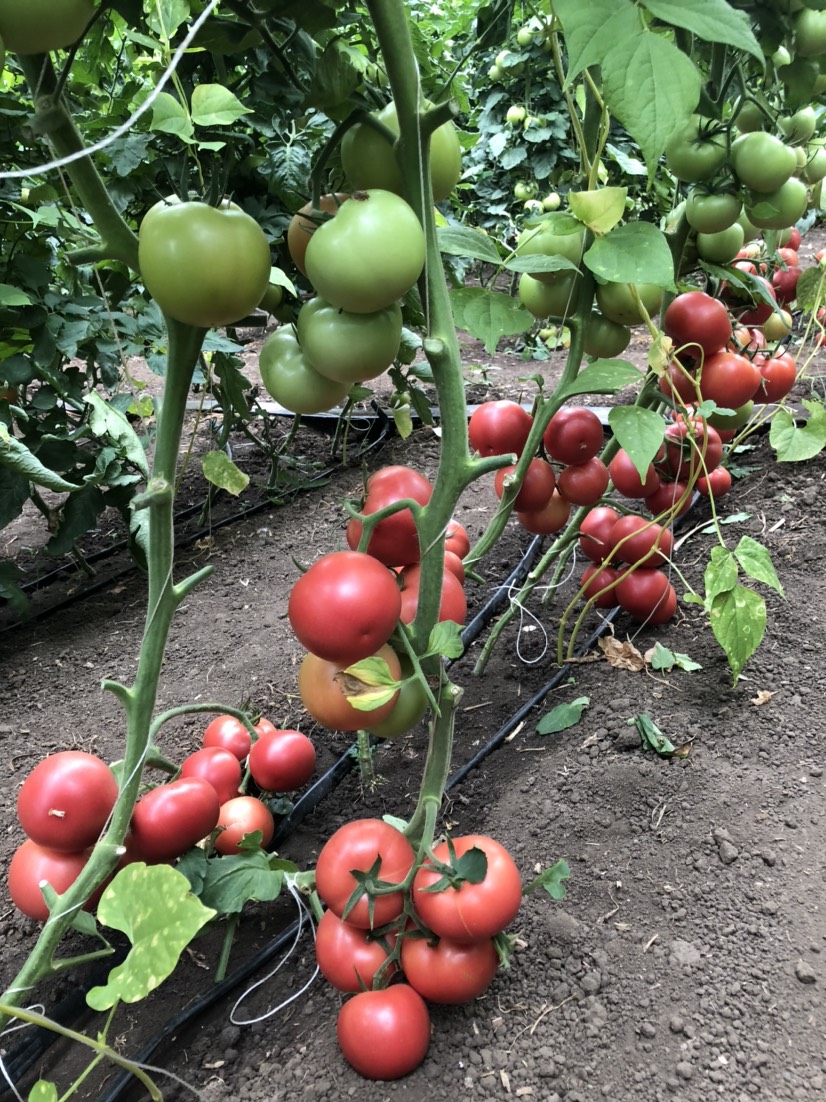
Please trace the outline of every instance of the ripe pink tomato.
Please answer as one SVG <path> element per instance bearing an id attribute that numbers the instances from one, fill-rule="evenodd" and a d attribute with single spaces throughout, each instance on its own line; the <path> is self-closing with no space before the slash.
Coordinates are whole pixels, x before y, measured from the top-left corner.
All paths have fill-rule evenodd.
<path id="1" fill-rule="evenodd" d="M 471 448 L 481 456 L 504 455 L 511 453 L 520 456 L 525 445 L 533 423 L 531 415 L 517 403 L 509 400 L 483 402 L 472 414 L 468 424 L 469 441 Z"/>
<path id="2" fill-rule="evenodd" d="M 307 783 L 315 771 L 316 753 L 312 742 L 306 735 L 294 730 L 274 730 L 262 734 L 253 745 L 250 752 L 248 765 L 252 779 L 261 790 L 281 793 L 294 791 Z"/>
<path id="3" fill-rule="evenodd" d="M 499 959 L 493 940 L 488 938 L 468 943 L 456 942 L 443 937 L 434 943 L 427 938 L 407 935 L 403 938 L 401 952 L 402 969 L 409 984 L 428 1002 L 445 1005 L 457 1005 L 469 1002 L 483 994 L 493 980 L 499 965 Z"/>
<path id="4" fill-rule="evenodd" d="M 380 938 L 372 936 L 369 930 L 355 926 L 341 919 L 331 910 L 327 908 L 318 924 L 316 931 L 315 950 L 317 963 L 324 978 L 340 991 L 355 992 L 372 989 L 376 972 L 386 961 L 396 942 L 395 932 Z M 383 974 L 388 979 L 399 969 L 395 963 L 388 966 Z"/>
<path id="5" fill-rule="evenodd" d="M 533 512 L 541 510 L 551 498 L 555 487 L 555 475 L 552 467 L 544 459 L 534 458 L 530 463 L 526 471 L 520 488 L 513 502 L 513 507 L 516 511 Z M 497 496 L 501 499 L 505 491 L 505 479 L 514 473 L 515 466 L 507 466 L 495 472 L 494 487 Z"/>
<path id="6" fill-rule="evenodd" d="M 452 620 L 463 626 L 467 616 L 467 599 L 462 583 L 453 571 L 445 569 L 442 576 L 442 590 L 438 616 L 439 621 Z M 400 618 L 403 623 L 410 624 L 415 618 L 418 604 L 421 568 L 418 564 L 406 567 L 401 571 L 400 578 L 402 586 L 401 595 L 401 609 Z"/>
<path id="7" fill-rule="evenodd" d="M 407 984 L 397 984 L 378 991 L 363 991 L 346 1001 L 340 1010 L 337 1025 L 338 1042 L 347 1061 L 363 1077 L 374 1080 L 395 1080 L 408 1074 L 422 1063 L 429 1047 L 431 1029 L 429 1012 L 423 998 Z"/>
<path id="8" fill-rule="evenodd" d="M 39 762 L 25 779 L 18 794 L 17 813 L 24 832 L 39 845 L 59 852 L 77 852 L 94 844 L 103 830 L 118 796 L 118 783 L 106 763 L 93 754 L 82 751 L 63 751 L 48 756 Z"/>
<path id="9" fill-rule="evenodd" d="M 583 599 L 588 600 L 595 598 L 594 607 L 602 609 L 609 609 L 618 606 L 618 600 L 615 589 L 620 572 L 618 568 L 594 564 L 586 567 L 581 578 L 581 585 L 583 589 Z"/>
<path id="10" fill-rule="evenodd" d="M 221 805 L 216 825 L 220 830 L 215 839 L 215 848 L 218 853 L 226 855 L 239 852 L 242 839 L 247 835 L 260 831 L 262 835 L 260 845 L 265 849 L 272 839 L 275 827 L 273 815 L 267 806 L 260 800 L 251 796 L 236 796 Z"/>
<path id="11" fill-rule="evenodd" d="M 50 914 L 39 885 L 43 881 L 47 881 L 58 895 L 63 894 L 75 881 L 87 863 L 90 851 L 86 850 L 78 853 L 53 851 L 39 845 L 30 839 L 25 839 L 13 855 L 8 871 L 9 891 L 12 901 L 21 912 L 38 922 L 45 922 Z M 87 909 L 94 905 L 94 896 Z M 102 888 L 95 894 L 98 898 Z"/>
<path id="12" fill-rule="evenodd" d="M 192 776 L 180 778 L 152 789 L 140 798 L 136 804 L 132 815 L 130 847 L 134 860 L 143 860 L 150 864 L 174 860 L 210 834 L 217 824 L 220 804 L 214 788 L 204 778 Z"/>
<path id="13" fill-rule="evenodd" d="M 566 466 L 560 473 L 557 480 L 557 487 L 561 496 L 572 504 L 580 506 L 595 505 L 607 491 L 610 479 L 609 469 L 600 458 L 594 457 L 582 463 Z"/>
<path id="14" fill-rule="evenodd" d="M 562 464 L 582 464 L 598 455 L 604 444 L 604 430 L 599 417 L 591 410 L 584 407 L 562 407 L 551 418 L 543 435 L 543 443 L 549 455 Z"/>
<path id="15" fill-rule="evenodd" d="M 516 511 L 517 522 L 526 530 L 534 534 L 544 535 L 554 533 L 564 528 L 568 521 L 570 514 L 570 503 L 555 489 L 550 499 L 541 509 L 534 511 Z"/>
<path id="16" fill-rule="evenodd" d="M 240 720 L 232 716 L 226 715 L 219 715 L 209 723 L 203 735 L 202 744 L 205 747 L 213 746 L 227 748 L 239 761 L 243 761 L 247 756 L 250 749 L 252 738 L 251 734 Z"/>
<path id="17" fill-rule="evenodd" d="M 609 472 L 613 483 L 617 491 L 624 496 L 630 498 L 643 498 L 653 493 L 659 487 L 660 479 L 653 464 L 649 464 L 644 480 L 640 476 L 631 458 L 624 449 L 620 449 L 609 463 Z"/>
<path id="18" fill-rule="evenodd" d="M 223 803 L 238 794 L 242 776 L 241 764 L 231 751 L 223 747 L 212 746 L 201 749 L 189 755 L 181 764 L 181 777 L 200 777 L 208 782 L 215 790 L 219 803 Z"/>
<path id="19" fill-rule="evenodd" d="M 617 595 L 620 606 L 636 620 L 652 625 L 659 625 L 671 619 L 676 611 L 677 605 L 676 591 L 669 581 L 667 575 L 658 569 L 639 567 L 630 572 L 623 572 L 617 584 Z"/>
<path id="20" fill-rule="evenodd" d="M 609 542 L 611 530 L 620 516 L 619 512 L 608 506 L 597 506 L 588 513 L 580 525 L 579 548 L 587 558 L 596 563 L 603 563 L 610 554 L 613 545 Z"/>

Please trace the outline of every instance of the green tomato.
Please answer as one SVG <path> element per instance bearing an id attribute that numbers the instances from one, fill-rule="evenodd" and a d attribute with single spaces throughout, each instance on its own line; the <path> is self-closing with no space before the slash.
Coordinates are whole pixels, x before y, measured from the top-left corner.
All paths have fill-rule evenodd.
<path id="1" fill-rule="evenodd" d="M 488 78 L 493 82 L 497 83 L 502 81 L 504 77 L 504 71 L 499 65 L 495 64 L 488 69 Z"/>
<path id="2" fill-rule="evenodd" d="M 274 315 L 276 310 L 282 306 L 284 298 L 284 289 L 280 284 L 269 283 L 259 304 L 259 308 L 270 314 Z"/>
<path id="3" fill-rule="evenodd" d="M 576 265 L 580 263 L 584 247 L 585 230 L 566 215 L 556 216 L 552 214 L 536 225 L 522 231 L 517 239 L 516 255 L 521 257 L 537 255 L 542 256 L 561 257 Z M 554 282 L 560 274 L 560 270 L 554 271 L 545 271 L 537 270 L 529 273 L 541 282 Z M 562 229 L 571 230 L 572 232 L 557 232 Z"/>
<path id="4" fill-rule="evenodd" d="M 306 358 L 316 371 L 331 380 L 349 385 L 374 378 L 384 372 L 392 363 L 399 349 L 402 329 L 402 312 L 397 302 L 373 314 L 353 313 L 340 310 L 321 298 L 314 298 L 301 308 L 297 321 L 298 338 Z"/>
<path id="5" fill-rule="evenodd" d="M 413 286 L 422 272 L 425 258 L 425 237 L 422 227 L 410 206 L 396 194 L 382 189 L 372 189 L 356 194 L 342 204 L 334 218 L 320 225 L 310 239 L 305 259 L 307 275 L 319 294 L 337 307 L 355 313 L 375 313 L 402 298 Z"/>
<path id="6" fill-rule="evenodd" d="M 724 230 L 735 223 L 743 207 L 739 196 L 729 193 L 713 193 L 699 186 L 691 189 L 686 204 L 686 219 L 695 231 L 706 233 L 712 233 Z"/>
<path id="7" fill-rule="evenodd" d="M 629 327 L 613 321 L 596 311 L 593 311 L 585 327 L 583 345 L 583 350 L 587 355 L 599 358 L 613 358 L 620 355 L 630 343 L 631 331 Z"/>
<path id="8" fill-rule="evenodd" d="M 525 48 L 529 46 L 533 43 L 535 35 L 535 30 L 529 24 L 525 24 L 518 30 L 516 38 L 519 46 Z"/>
<path id="9" fill-rule="evenodd" d="M 776 68 L 781 68 L 790 64 L 792 59 L 789 51 L 785 46 L 781 45 L 771 54 L 771 59 Z"/>
<path id="10" fill-rule="evenodd" d="M 743 244 L 750 242 L 761 236 L 760 229 L 753 224 L 749 219 L 744 209 L 738 217 L 737 222 L 743 230 Z"/>
<path id="11" fill-rule="evenodd" d="M 817 57 L 826 53 L 826 11 L 816 11 L 805 7 L 794 18 L 795 47 L 797 55 L 803 57 Z"/>
<path id="12" fill-rule="evenodd" d="M 0 35 L 7 50 L 23 55 L 43 53 L 71 46 L 79 39 L 95 10 L 91 0 L 0 0 Z"/>
<path id="13" fill-rule="evenodd" d="M 746 204 L 746 212 L 752 223 L 762 229 L 782 229 L 790 227 L 798 221 L 806 211 L 808 203 L 808 194 L 806 183 L 794 177 L 789 179 L 775 191 L 770 193 L 752 191 Z"/>
<path id="14" fill-rule="evenodd" d="M 259 367 L 265 388 L 274 400 L 289 411 L 300 414 L 315 414 L 328 410 L 344 401 L 349 389 L 348 385 L 333 381 L 320 374 L 310 365 L 301 348 L 292 326 L 284 326 L 269 336 L 262 346 L 259 359 Z"/>
<path id="15" fill-rule="evenodd" d="M 514 196 L 517 201 L 524 202 L 531 199 L 535 199 L 538 193 L 538 186 L 535 181 L 519 181 L 514 188 Z"/>
<path id="16" fill-rule="evenodd" d="M 526 119 L 526 110 L 523 106 L 513 105 L 508 108 L 506 115 L 506 122 L 511 126 L 518 126 Z"/>
<path id="17" fill-rule="evenodd" d="M 345 174 L 355 190 L 382 189 L 403 196 L 405 187 L 393 146 L 377 131 L 367 124 L 359 123 L 347 130 L 341 144 L 341 159 Z M 461 175 L 461 148 L 455 125 L 451 120 L 441 125 L 431 136 L 430 149 L 430 174 L 434 200 L 438 202 L 447 198 L 453 191 Z M 400 130 L 395 104 L 391 101 L 375 117 L 397 136 Z"/>
<path id="18" fill-rule="evenodd" d="M 521 302 L 535 318 L 540 319 L 551 317 L 563 319 L 570 316 L 577 309 L 581 279 L 580 274 L 570 271 L 558 272 L 554 282 L 543 282 L 525 273 L 519 278 L 518 293 Z"/>
<path id="19" fill-rule="evenodd" d="M 538 199 L 529 199 L 524 202 L 523 207 L 524 211 L 531 216 L 536 216 L 541 215 L 544 211 L 542 204 Z"/>
<path id="20" fill-rule="evenodd" d="M 542 207 L 547 212 L 552 212 L 558 210 L 561 204 L 561 198 L 559 194 L 555 192 L 551 192 L 542 199 Z"/>
<path id="21" fill-rule="evenodd" d="M 766 119 L 762 111 L 758 105 L 751 101 L 747 101 L 740 109 L 737 114 L 734 121 L 737 128 L 741 134 L 754 132 L 762 130 L 765 124 Z"/>
<path id="22" fill-rule="evenodd" d="M 809 151 L 807 160 L 800 172 L 801 179 L 810 185 L 814 185 L 826 176 L 826 149 L 819 147 Z"/>
<path id="23" fill-rule="evenodd" d="M 714 412 L 708 415 L 707 420 L 708 424 L 718 430 L 737 429 L 743 426 L 751 417 L 754 407 L 754 402 L 750 400 L 743 405 L 734 410 L 734 414 L 729 416 Z"/>
<path id="24" fill-rule="evenodd" d="M 790 116 L 780 117 L 778 121 L 778 126 L 783 133 L 786 141 L 793 145 L 797 145 L 807 142 L 814 134 L 817 123 L 817 115 L 812 105 L 800 109 Z"/>
<path id="25" fill-rule="evenodd" d="M 603 315 L 610 320 L 624 326 L 640 324 L 644 319 L 632 294 L 630 284 L 608 282 L 596 286 L 596 302 Z M 642 304 L 650 317 L 656 315 L 660 308 L 664 293 L 662 288 L 653 284 L 638 283 L 636 288 Z"/>
<path id="26" fill-rule="evenodd" d="M 697 234 L 696 240 L 698 253 L 701 258 L 711 263 L 726 263 L 734 259 L 744 243 L 744 231 L 741 223 L 737 222 L 729 228 L 717 233 L 706 234 L 702 233 Z"/>
<path id="27" fill-rule="evenodd" d="M 731 149 L 732 166 L 739 180 L 747 187 L 755 191 L 772 192 L 779 188 L 792 174 L 796 168 L 796 156 L 793 150 L 773 135 L 763 132 L 754 132 L 741 135 L 733 143 Z"/>
<path id="28" fill-rule="evenodd" d="M 672 135 L 665 147 L 665 157 L 667 166 L 676 178 L 684 182 L 697 182 L 707 179 L 716 174 L 725 161 L 727 153 L 724 134 L 716 132 L 719 125 L 698 115 L 692 115 L 690 119 Z"/>
<path id="29" fill-rule="evenodd" d="M 174 196 L 158 202 L 148 211 L 141 224 L 139 234 L 139 265 L 145 287 L 164 312 L 178 321 L 197 327 L 209 328 L 238 322 L 258 306 L 268 288 L 271 265 L 270 249 L 266 236 L 257 223 L 234 204 L 224 201 L 218 209 L 201 202 L 181 201 Z"/>

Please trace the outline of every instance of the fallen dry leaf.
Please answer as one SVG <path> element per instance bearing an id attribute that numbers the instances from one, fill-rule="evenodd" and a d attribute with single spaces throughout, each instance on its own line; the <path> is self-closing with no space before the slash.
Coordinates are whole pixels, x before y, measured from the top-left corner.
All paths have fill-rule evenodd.
<path id="1" fill-rule="evenodd" d="M 639 650 L 628 640 L 623 641 L 611 636 L 598 639 L 598 644 L 604 653 L 609 664 L 615 668 L 625 669 L 637 672 L 645 668 L 645 659 Z"/>
<path id="2" fill-rule="evenodd" d="M 760 706 L 770 701 L 773 696 L 776 695 L 776 691 L 759 690 L 755 697 L 751 698 L 750 703 L 755 706 Z"/>

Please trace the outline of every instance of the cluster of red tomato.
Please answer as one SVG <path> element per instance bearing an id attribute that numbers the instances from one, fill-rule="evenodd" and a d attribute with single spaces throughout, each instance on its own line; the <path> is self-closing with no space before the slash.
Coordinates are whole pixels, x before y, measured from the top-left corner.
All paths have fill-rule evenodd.
<path id="1" fill-rule="evenodd" d="M 388 642 L 399 620 L 409 625 L 416 616 L 421 574 L 421 553 L 416 523 L 410 508 L 402 508 L 378 521 L 372 529 L 365 551 L 358 551 L 364 524 L 355 516 L 348 523 L 346 537 L 351 550 L 328 553 L 312 565 L 295 584 L 289 598 L 288 615 L 297 639 L 308 649 L 299 671 L 299 689 L 305 708 L 314 719 L 330 729 L 348 731 L 365 728 L 383 738 L 404 733 L 425 714 L 427 697 L 405 661 Z M 393 465 L 381 469 L 369 477 L 359 516 L 367 517 L 408 499 L 423 507 L 429 502 L 433 487 L 426 477 L 409 467 Z M 464 624 L 467 611 L 462 560 L 470 548 L 466 531 L 459 523 L 452 523 L 444 541 L 445 564 L 439 618 Z M 371 688 L 344 674 L 345 669 L 373 656 L 384 659 L 394 680 L 402 685 L 367 712 L 353 706 L 347 698 L 371 693 Z"/>
<path id="2" fill-rule="evenodd" d="M 518 911 L 522 893 L 521 879 L 512 858 L 498 842 L 486 836 L 468 835 L 437 844 L 430 858 L 415 869 L 416 855 L 405 835 L 389 823 L 376 819 L 362 819 L 344 825 L 323 845 L 316 867 L 316 890 L 327 907 L 317 929 L 316 956 L 322 975 L 340 991 L 354 994 L 340 1008 L 337 1035 L 345 1058 L 360 1074 L 373 1079 L 395 1079 L 407 1074 L 424 1060 L 432 1032 L 426 1003 L 461 1004 L 478 997 L 490 984 L 500 963 L 494 937 L 506 929 Z"/>
<path id="3" fill-rule="evenodd" d="M 315 751 L 311 741 L 298 731 L 280 730 L 263 717 L 255 726 L 256 741 L 241 721 L 231 716 L 218 716 L 205 729 L 202 747 L 184 759 L 177 778 L 148 790 L 135 805 L 120 865 L 139 860 L 151 864 L 174 861 L 193 846 L 214 834 L 213 847 L 218 854 L 238 853 L 243 836 L 261 831 L 261 844 L 266 847 L 274 832 L 274 818 L 264 799 L 241 793 L 242 762 L 246 762 L 251 779 L 261 792 L 290 792 L 305 785 L 315 770 Z M 92 848 L 104 830 L 118 797 L 118 783 L 108 765 L 95 755 L 84 751 L 64 751 L 46 757 L 30 772 L 20 789 L 17 806 L 19 820 L 27 838 L 16 851 L 9 868 L 9 890 L 14 904 L 29 917 L 45 922 L 49 911 L 39 883 L 47 881 L 59 896 L 69 888 L 85 866 Z"/>

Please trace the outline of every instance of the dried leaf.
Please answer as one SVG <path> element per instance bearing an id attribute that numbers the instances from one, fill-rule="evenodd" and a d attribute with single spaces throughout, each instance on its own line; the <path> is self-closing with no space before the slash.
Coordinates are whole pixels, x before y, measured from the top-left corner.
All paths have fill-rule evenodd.
<path id="1" fill-rule="evenodd" d="M 621 641 L 612 636 L 602 638 L 597 642 L 605 655 L 607 660 L 612 667 L 637 672 L 645 668 L 645 659 L 639 650 L 628 640 Z"/>
<path id="2" fill-rule="evenodd" d="M 758 690 L 756 696 L 751 699 L 750 703 L 755 706 L 760 706 L 769 702 L 774 695 L 776 695 L 776 691 Z"/>

